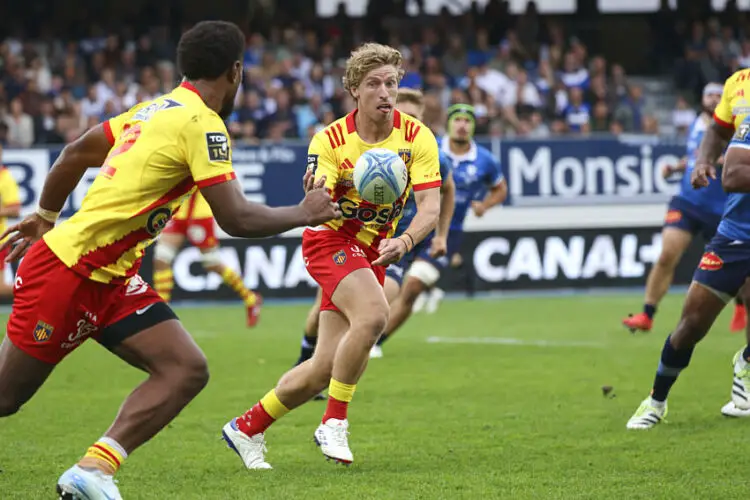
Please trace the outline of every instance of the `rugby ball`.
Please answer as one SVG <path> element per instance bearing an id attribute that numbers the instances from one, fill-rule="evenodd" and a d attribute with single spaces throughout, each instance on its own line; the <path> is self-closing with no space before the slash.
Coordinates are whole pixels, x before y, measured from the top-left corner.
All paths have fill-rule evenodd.
<path id="1" fill-rule="evenodd" d="M 356 162 L 353 173 L 353 182 L 356 189 L 363 200 L 378 205 L 385 205 L 392 204 L 402 196 L 408 184 L 408 171 L 406 165 L 399 155 L 390 150 L 382 148 L 376 148 L 367 151 L 360 156 Z"/>

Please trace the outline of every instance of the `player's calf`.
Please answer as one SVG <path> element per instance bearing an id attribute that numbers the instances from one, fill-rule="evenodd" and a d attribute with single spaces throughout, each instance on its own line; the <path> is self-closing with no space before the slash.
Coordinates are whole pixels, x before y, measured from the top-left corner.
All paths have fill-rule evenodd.
<path id="1" fill-rule="evenodd" d="M 6 417 L 17 413 L 24 404 L 32 397 L 47 378 L 54 368 L 53 364 L 46 363 L 31 356 L 17 347 L 6 337 L 0 346 L 0 417 Z"/>

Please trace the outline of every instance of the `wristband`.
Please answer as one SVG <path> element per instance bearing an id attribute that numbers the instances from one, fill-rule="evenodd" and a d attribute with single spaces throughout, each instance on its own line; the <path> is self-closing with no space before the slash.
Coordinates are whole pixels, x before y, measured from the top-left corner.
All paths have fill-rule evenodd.
<path id="1" fill-rule="evenodd" d="M 401 235 L 404 236 L 408 236 L 411 242 L 411 248 L 413 249 L 415 245 L 415 243 L 413 237 L 407 232 L 405 232 Z M 407 247 L 408 249 L 408 244 Z"/>
<path id="2" fill-rule="evenodd" d="M 38 205 L 36 212 L 37 215 L 44 220 L 54 225 L 59 218 L 60 212 L 56 212 L 45 209 Z"/>

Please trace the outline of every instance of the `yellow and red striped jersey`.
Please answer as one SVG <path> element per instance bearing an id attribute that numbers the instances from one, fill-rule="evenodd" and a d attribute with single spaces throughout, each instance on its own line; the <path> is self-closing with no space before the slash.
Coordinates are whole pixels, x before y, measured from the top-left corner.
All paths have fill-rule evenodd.
<path id="1" fill-rule="evenodd" d="M 214 217 L 209 205 L 198 189 L 182 205 L 174 214 L 174 220 L 181 220 L 209 219 Z"/>
<path id="2" fill-rule="evenodd" d="M 714 119 L 718 124 L 731 129 L 736 129 L 750 113 L 750 67 L 736 72 L 727 79 L 724 84 L 721 100 L 717 106 L 714 113 Z"/>
<path id="3" fill-rule="evenodd" d="M 11 208 L 20 207 L 19 187 L 9 170 L 3 166 L 0 166 L 0 205 L 3 208 Z M 7 226 L 7 219 L 4 217 L 0 217 L 0 233 L 4 232 Z"/>
<path id="4" fill-rule="evenodd" d="M 181 204 L 196 189 L 230 181 L 236 177 L 232 167 L 229 137 L 224 123 L 217 113 L 207 107 L 194 87 L 188 83 L 184 83 L 170 93 L 137 107 L 103 124 L 114 145 L 86 195 L 78 212 L 43 236 L 47 245 L 68 267 L 92 280 L 107 283 L 126 283 L 138 270 L 145 248 L 152 243 Z"/>
<path id="5" fill-rule="evenodd" d="M 416 191 L 439 187 L 441 182 L 437 141 L 429 128 L 416 119 L 397 110 L 393 111 L 393 130 L 387 139 L 376 144 L 368 144 L 359 137 L 355 123 L 356 110 L 316 134 L 311 141 L 308 152 L 308 169 L 312 169 L 317 179 L 326 174 L 326 186 L 330 191 L 334 200 L 340 205 L 343 215 L 341 219 L 329 221 L 324 226 L 355 238 L 366 246 L 376 249 L 381 239 L 391 237 L 402 214 L 404 204 L 412 189 Z M 409 184 L 401 197 L 391 205 L 377 205 L 364 201 L 354 187 L 353 170 L 358 159 L 364 152 L 374 148 L 385 148 L 397 153 L 405 161 L 409 174 Z"/>

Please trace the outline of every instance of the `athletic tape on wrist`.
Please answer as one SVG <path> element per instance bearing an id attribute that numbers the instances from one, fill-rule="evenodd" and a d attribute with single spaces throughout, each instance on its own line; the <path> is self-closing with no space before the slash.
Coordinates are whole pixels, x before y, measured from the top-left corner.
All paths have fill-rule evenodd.
<path id="1" fill-rule="evenodd" d="M 41 207 L 37 207 L 36 214 L 44 220 L 53 224 L 58 220 L 60 213 L 45 209 Z"/>

